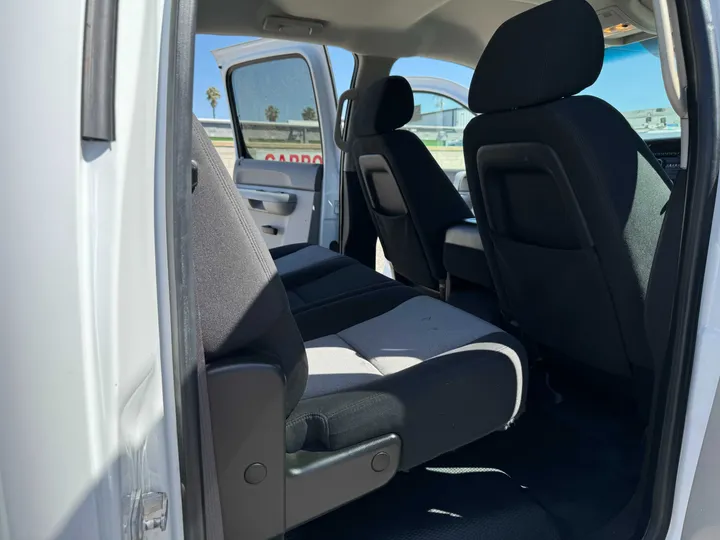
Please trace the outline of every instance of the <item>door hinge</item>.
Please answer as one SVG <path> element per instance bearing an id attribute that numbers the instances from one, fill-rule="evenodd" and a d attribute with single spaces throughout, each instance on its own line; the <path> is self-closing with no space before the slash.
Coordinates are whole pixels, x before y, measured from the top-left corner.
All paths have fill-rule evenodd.
<path id="1" fill-rule="evenodd" d="M 163 492 L 144 492 L 136 491 L 131 496 L 131 504 L 129 530 L 129 536 L 130 540 L 144 540 L 146 531 L 159 529 L 165 531 L 167 524 L 168 500 L 167 494 Z"/>

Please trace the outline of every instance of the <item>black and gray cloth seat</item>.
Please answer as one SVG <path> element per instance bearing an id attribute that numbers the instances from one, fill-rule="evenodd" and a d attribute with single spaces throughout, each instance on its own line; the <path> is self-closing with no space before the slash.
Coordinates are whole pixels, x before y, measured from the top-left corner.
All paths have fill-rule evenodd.
<path id="1" fill-rule="evenodd" d="M 552 350 L 552 356 L 608 382 L 615 390 L 622 386 L 649 396 L 654 368 L 644 324 L 644 306 L 651 269 L 663 219 L 663 209 L 670 195 L 669 180 L 652 153 L 618 110 L 593 96 L 575 96 L 595 82 L 603 66 L 604 46 L 602 27 L 592 6 L 583 0 L 552 0 L 509 19 L 497 29 L 480 57 L 469 90 L 469 108 L 479 114 L 464 129 L 464 150 L 468 181 L 479 230 L 501 307 L 507 318 L 516 323 L 528 338 Z"/>
<path id="2" fill-rule="evenodd" d="M 270 249 L 271 254 L 286 291 L 291 309 L 295 313 L 312 307 L 320 303 L 341 299 L 356 294 L 390 286 L 394 286 L 398 283 L 386 277 L 350 258 L 317 245 L 305 244 L 294 244 Z"/>
<path id="3" fill-rule="evenodd" d="M 206 364 L 264 361 L 279 365 L 285 377 L 286 450 L 335 450 L 390 433 L 398 434 L 402 441 L 401 468 L 409 468 L 509 425 L 524 408 L 526 359 L 522 346 L 513 338 L 485 321 L 382 277 L 374 282 L 365 276 L 366 286 L 354 288 L 352 279 L 371 270 L 350 259 L 316 247 L 300 246 L 278 248 L 271 257 L 242 199 L 198 120 L 193 121 L 193 158 L 199 165 L 199 183 L 193 195 L 194 227 L 193 237 L 196 290 Z M 325 278 L 331 294 L 308 295 L 301 285 L 291 287 L 290 297 L 310 298 L 293 314 L 283 282 L 292 283 L 293 275 L 314 277 L 305 281 L 321 292 Z M 345 290 L 354 290 L 354 294 L 337 294 L 345 277 Z"/>
<path id="4" fill-rule="evenodd" d="M 413 91 L 407 80 L 397 75 L 379 79 L 361 91 L 353 121 L 352 155 L 356 162 L 364 195 L 386 257 L 391 262 L 396 273 L 412 283 L 434 290 L 441 289 L 446 277 L 443 255 L 445 235 L 448 228 L 472 217 L 472 212 L 427 148 L 417 135 L 401 128 L 412 119 L 414 112 Z"/>

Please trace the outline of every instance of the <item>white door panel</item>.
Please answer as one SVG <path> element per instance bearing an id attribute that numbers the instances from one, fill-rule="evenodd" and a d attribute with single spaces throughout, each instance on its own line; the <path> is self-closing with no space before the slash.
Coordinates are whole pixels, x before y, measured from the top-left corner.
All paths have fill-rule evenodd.
<path id="1" fill-rule="evenodd" d="M 317 239 L 319 235 L 319 213 L 313 209 L 320 204 L 323 169 L 323 165 L 311 165 L 292 163 L 280 163 L 256 160 L 239 160 L 236 164 L 234 173 L 235 181 L 239 191 L 245 200 L 269 248 Z"/>

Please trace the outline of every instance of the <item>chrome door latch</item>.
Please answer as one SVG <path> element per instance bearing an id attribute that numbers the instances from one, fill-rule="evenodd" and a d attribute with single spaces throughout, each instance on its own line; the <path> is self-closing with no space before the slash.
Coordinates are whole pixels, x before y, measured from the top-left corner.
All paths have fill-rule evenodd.
<path id="1" fill-rule="evenodd" d="M 167 494 L 163 492 L 142 492 L 136 491 L 131 496 L 131 507 L 129 528 L 130 530 L 130 540 L 144 540 L 146 531 L 159 529 L 165 531 L 167 524 L 168 500 Z"/>

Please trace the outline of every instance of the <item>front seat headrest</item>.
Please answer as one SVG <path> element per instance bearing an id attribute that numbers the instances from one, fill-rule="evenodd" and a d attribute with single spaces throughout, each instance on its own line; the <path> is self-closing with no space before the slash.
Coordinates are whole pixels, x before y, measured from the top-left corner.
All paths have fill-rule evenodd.
<path id="1" fill-rule="evenodd" d="M 549 102 L 576 94 L 594 83 L 602 68 L 604 56 L 604 40 L 601 24 L 593 8 L 584 0 L 551 0 L 509 19 L 498 28 L 487 45 L 475 69 L 469 91 L 469 107 L 475 114 L 510 110 Z"/>
<path id="2" fill-rule="evenodd" d="M 356 136 L 370 136 L 390 132 L 403 126 L 412 119 L 414 108 L 414 102 L 412 89 L 409 83 L 405 78 L 398 76 L 389 76 L 378 80 L 360 92 L 356 112 L 353 118 L 354 126 L 354 132 Z"/>

